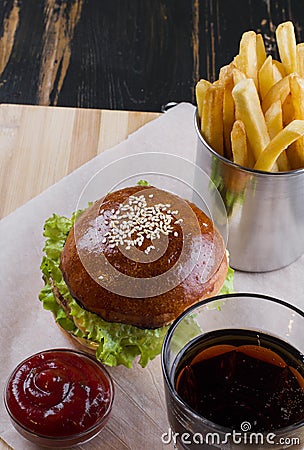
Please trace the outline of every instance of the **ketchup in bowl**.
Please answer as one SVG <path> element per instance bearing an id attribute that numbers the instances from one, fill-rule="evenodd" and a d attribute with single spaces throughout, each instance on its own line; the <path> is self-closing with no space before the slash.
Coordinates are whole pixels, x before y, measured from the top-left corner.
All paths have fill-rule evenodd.
<path id="1" fill-rule="evenodd" d="M 69 447 L 86 441 L 98 434 L 105 424 L 107 420 L 112 406 L 114 393 L 113 384 L 109 375 L 102 365 L 89 356 L 77 351 L 66 349 L 56 349 L 43 351 L 27 358 L 16 367 L 10 376 L 5 388 L 5 404 L 14 426 L 23 436 L 39 445 L 44 445 L 50 447 Z"/>

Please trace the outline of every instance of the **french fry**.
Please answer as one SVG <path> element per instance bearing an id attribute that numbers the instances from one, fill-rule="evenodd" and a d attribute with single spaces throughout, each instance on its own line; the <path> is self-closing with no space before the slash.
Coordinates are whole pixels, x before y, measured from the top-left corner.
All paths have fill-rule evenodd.
<path id="1" fill-rule="evenodd" d="M 211 84 L 205 80 L 200 80 L 196 87 L 198 113 L 201 119 L 201 133 L 209 144 L 220 154 L 233 161 L 250 168 L 257 167 L 271 167 L 271 171 L 288 171 L 299 168 L 304 168 L 304 138 L 301 129 L 304 118 L 304 43 L 296 43 L 295 31 L 292 22 L 288 21 L 277 26 L 276 33 L 277 43 L 281 61 L 278 61 L 267 55 L 262 35 L 252 31 L 244 32 L 240 40 L 239 51 L 231 63 L 221 68 L 218 80 Z"/>
<path id="2" fill-rule="evenodd" d="M 297 60 L 296 41 L 293 23 L 290 21 L 289 21 L 279 24 L 276 30 L 276 38 L 279 52 L 281 60 L 284 66 L 286 73 L 289 74 L 297 71 Z"/>
<path id="3" fill-rule="evenodd" d="M 232 63 L 236 68 L 238 67 L 240 59 L 239 56 L 239 54 L 235 55 L 237 56 L 234 56 Z"/>
<path id="4" fill-rule="evenodd" d="M 206 92 L 211 83 L 206 80 L 202 79 L 196 84 L 196 97 L 198 109 L 199 118 L 200 117 L 202 116 L 202 111 L 204 99 Z"/>
<path id="5" fill-rule="evenodd" d="M 220 83 L 224 85 L 224 86 L 231 81 L 232 77 L 233 71 L 235 68 L 234 64 L 232 63 L 231 63 L 228 65 L 222 66 L 219 73 L 219 79 Z"/>
<path id="6" fill-rule="evenodd" d="M 225 155 L 227 159 L 231 159 L 232 155 L 230 136 L 235 116 L 235 110 L 234 103 L 231 90 L 225 89 L 224 93 L 223 102 L 223 127 L 224 139 L 225 151 Z"/>
<path id="7" fill-rule="evenodd" d="M 278 99 L 278 101 L 272 104 L 265 114 L 265 119 L 270 139 L 273 139 L 276 135 L 282 131 L 283 127 L 283 116 L 281 103 Z M 286 171 L 290 170 L 290 165 L 285 151 L 282 151 L 277 160 L 277 163 L 279 171 Z"/>
<path id="8" fill-rule="evenodd" d="M 299 43 L 296 48 L 297 54 L 297 71 L 299 75 L 299 76 L 304 78 L 304 43 Z"/>
<path id="9" fill-rule="evenodd" d="M 274 63 L 274 61 L 272 61 L 273 67 L 273 78 L 275 83 L 279 81 L 284 77 L 281 72 L 277 65 L 277 64 Z"/>
<path id="10" fill-rule="evenodd" d="M 245 128 L 244 124 L 240 119 L 234 122 L 231 133 L 231 145 L 233 158 L 233 162 L 240 165 L 244 167 L 248 167 L 247 144 L 247 140 Z"/>
<path id="11" fill-rule="evenodd" d="M 257 34 L 256 37 L 256 45 L 257 63 L 257 71 L 259 70 L 264 63 L 266 59 L 266 52 L 263 38 L 261 34 Z"/>
<path id="12" fill-rule="evenodd" d="M 218 153 L 223 156 L 224 155 L 223 146 L 223 100 L 224 90 L 222 84 L 216 85 L 210 85 L 206 91 L 204 98 L 202 109 L 201 124 L 201 132 L 203 136 L 209 145 Z"/>
<path id="13" fill-rule="evenodd" d="M 233 79 L 234 85 L 238 84 L 238 82 L 242 80 L 247 78 L 245 74 L 238 69 L 236 68 L 234 68 L 232 72 L 233 76 Z"/>
<path id="14" fill-rule="evenodd" d="M 273 64 L 276 68 L 278 72 L 280 72 L 281 77 L 279 78 L 283 78 L 287 75 L 283 64 L 281 63 L 283 62 L 278 61 L 273 59 Z"/>
<path id="15" fill-rule="evenodd" d="M 223 103 L 223 132 L 224 138 L 225 156 L 229 159 L 233 158 L 232 157 L 231 143 L 230 136 L 234 121 L 235 117 L 235 110 L 234 101 L 232 95 L 232 90 L 234 86 L 233 81 L 233 77 L 228 82 L 228 79 L 224 88 Z"/>
<path id="16" fill-rule="evenodd" d="M 303 79 L 296 75 L 293 75 L 289 77 L 290 89 L 290 91 L 296 119 L 304 119 L 304 79 Z"/>
<path id="17" fill-rule="evenodd" d="M 255 163 L 255 159 L 253 151 L 250 144 L 247 138 L 247 151 L 248 167 L 252 169 Z"/>
<path id="18" fill-rule="evenodd" d="M 260 155 L 255 164 L 254 169 L 264 171 L 271 171 L 273 166 L 281 152 L 298 139 L 304 135 L 304 120 L 294 120 L 289 124 L 274 137 L 265 148 L 263 152 Z"/>
<path id="19" fill-rule="evenodd" d="M 247 79 L 246 75 L 238 69 L 236 68 L 234 69 L 233 70 L 233 80 L 234 86 L 238 84 L 241 80 Z M 241 119 L 241 113 L 239 113 L 237 109 L 237 105 L 235 103 L 235 118 L 236 120 Z"/>
<path id="20" fill-rule="evenodd" d="M 237 68 L 245 74 L 247 78 L 252 78 L 257 86 L 257 69 L 258 65 L 257 56 L 257 44 L 256 33 L 253 31 L 249 31 L 244 33 L 243 34 L 240 42 L 239 49 L 239 57 L 237 61 Z"/>
<path id="21" fill-rule="evenodd" d="M 296 75 L 291 75 L 289 80 L 290 82 L 290 87 L 292 103 L 294 110 L 294 115 L 295 119 L 304 120 L 304 79 Z M 287 153 L 292 169 L 296 169 L 304 167 L 304 139 L 300 138 L 293 144 L 292 144 L 290 149 L 288 149 Z"/>
<path id="22" fill-rule="evenodd" d="M 295 119 L 295 115 L 293 103 L 291 94 L 289 94 L 286 98 L 282 105 L 282 113 L 283 123 L 283 127 L 285 126 L 293 120 Z"/>
<path id="23" fill-rule="evenodd" d="M 274 73 L 271 54 L 269 55 L 264 62 L 264 63 L 261 67 L 258 73 L 259 88 L 260 94 L 262 99 L 264 99 L 271 88 L 275 83 L 274 77 Z"/>
<path id="24" fill-rule="evenodd" d="M 268 144 L 270 139 L 269 138 L 264 116 L 262 111 L 259 98 L 258 93 L 253 80 L 249 78 L 248 79 L 242 80 L 234 87 L 232 93 L 238 113 L 242 112 L 242 120 L 244 123 L 248 140 L 254 154 L 255 159 L 257 160 L 264 149 Z"/>
<path id="25" fill-rule="evenodd" d="M 283 104 L 290 92 L 289 76 L 283 78 L 279 81 L 273 85 L 266 95 L 262 102 L 262 108 L 265 113 L 271 105 L 272 104 L 278 100 L 280 100 L 282 105 Z"/>
<path id="26" fill-rule="evenodd" d="M 282 110 L 281 102 L 278 100 L 269 107 L 265 114 L 265 119 L 270 139 L 271 139 L 283 129 L 283 125 Z"/>

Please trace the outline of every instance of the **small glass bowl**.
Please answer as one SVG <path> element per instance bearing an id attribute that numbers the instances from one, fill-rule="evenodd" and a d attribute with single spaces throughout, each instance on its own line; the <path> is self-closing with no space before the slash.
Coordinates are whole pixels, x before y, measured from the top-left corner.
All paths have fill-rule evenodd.
<path id="1" fill-rule="evenodd" d="M 4 400 L 5 406 L 14 427 L 23 437 L 39 446 L 53 448 L 67 448 L 87 442 L 96 436 L 104 427 L 109 417 L 112 408 L 114 397 L 114 387 L 112 379 L 104 367 L 92 357 L 82 352 L 69 349 L 60 348 L 42 351 L 30 356 L 18 364 L 7 380 L 4 392 Z M 22 420 L 17 418 L 12 409 L 13 404 L 11 399 L 12 395 L 15 399 L 16 394 L 11 388 L 13 379 L 16 379 L 21 368 L 31 364 L 35 359 L 37 360 L 50 357 L 50 352 L 59 357 L 69 358 L 69 362 L 74 361 L 78 369 L 89 367 L 95 373 L 98 380 L 103 382 L 105 389 L 109 391 L 109 396 L 102 415 L 93 423 L 79 432 L 71 432 L 71 434 L 66 433 L 61 436 L 43 434 L 38 430 L 30 429 L 26 423 L 22 423 Z M 34 374 L 35 378 L 35 370 L 39 370 L 41 365 L 33 366 Z M 56 379 L 57 375 L 52 378 L 56 385 Z M 26 383 L 30 383 L 28 377 Z M 27 409 L 24 415 L 28 415 Z M 34 384 L 34 389 L 38 386 Z M 56 430 L 56 422 L 54 428 Z"/>

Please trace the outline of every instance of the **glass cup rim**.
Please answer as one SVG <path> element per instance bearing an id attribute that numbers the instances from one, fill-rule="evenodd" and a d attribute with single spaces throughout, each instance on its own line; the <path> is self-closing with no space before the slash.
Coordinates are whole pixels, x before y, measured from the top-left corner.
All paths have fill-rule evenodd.
<path id="1" fill-rule="evenodd" d="M 93 356 L 81 351 L 70 348 L 59 347 L 57 348 L 52 348 L 39 351 L 32 354 L 25 358 L 16 365 L 10 373 L 5 383 L 4 390 L 4 405 L 9 416 L 13 422 L 28 434 L 46 441 L 55 442 L 60 442 L 64 444 L 72 439 L 82 438 L 104 424 L 108 418 L 111 412 L 114 400 L 114 384 L 112 378 L 106 368 L 96 360 Z M 15 418 L 10 409 L 7 402 L 7 391 L 10 380 L 20 366 L 25 363 L 30 359 L 41 354 L 49 353 L 57 351 L 61 353 L 72 353 L 88 359 L 98 366 L 105 376 L 110 388 L 110 401 L 107 410 L 100 420 L 85 430 L 79 433 L 72 434 L 68 436 L 50 436 L 38 433 L 30 430 Z"/>
<path id="2" fill-rule="evenodd" d="M 193 417 L 201 421 L 211 428 L 218 432 L 227 433 L 232 432 L 229 428 L 219 425 L 200 415 L 193 409 L 184 402 L 177 392 L 170 378 L 165 360 L 168 352 L 168 345 L 176 328 L 184 318 L 192 313 L 196 309 L 218 300 L 240 297 L 253 298 L 269 301 L 287 308 L 291 310 L 304 318 L 304 311 L 293 305 L 281 299 L 271 296 L 258 293 L 240 292 L 238 293 L 222 294 L 205 299 L 193 305 L 187 309 L 179 316 L 178 316 L 170 326 L 167 332 L 162 346 L 161 359 L 161 365 L 164 381 L 169 390 L 171 395 L 173 395 L 176 401 Z M 294 424 L 275 430 L 263 431 L 261 433 L 266 435 L 271 432 L 276 434 L 277 436 L 297 430 L 300 427 L 304 425 L 304 418 L 303 420 Z"/>

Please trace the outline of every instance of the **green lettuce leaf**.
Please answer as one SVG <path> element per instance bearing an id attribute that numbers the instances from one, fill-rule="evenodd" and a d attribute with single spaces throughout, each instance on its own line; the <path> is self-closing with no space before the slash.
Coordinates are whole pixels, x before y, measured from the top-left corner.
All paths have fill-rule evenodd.
<path id="1" fill-rule="evenodd" d="M 55 214 L 45 222 L 44 233 L 46 240 L 44 248 L 45 255 L 42 260 L 41 267 L 45 284 L 39 295 L 45 309 L 52 311 L 58 324 L 65 330 L 79 337 L 87 339 L 97 343 L 96 358 L 111 366 L 122 364 L 128 367 L 132 367 L 133 359 L 140 355 L 139 363 L 143 368 L 148 362 L 161 352 L 162 342 L 169 326 L 152 330 L 144 329 L 129 325 L 104 321 L 101 317 L 82 309 L 72 297 L 64 280 L 59 266 L 61 254 L 68 234 L 76 219 L 81 214 L 80 210 L 69 219 Z M 57 302 L 54 295 L 50 281 L 52 279 L 53 283 L 69 306 L 70 310 L 69 316 Z"/>
<path id="2" fill-rule="evenodd" d="M 148 181 L 144 180 L 139 180 L 137 183 L 138 186 L 150 186 L 150 183 Z"/>
<path id="3" fill-rule="evenodd" d="M 228 270 L 225 281 L 220 291 L 220 294 L 230 294 L 235 292 L 234 289 L 233 283 L 234 281 L 234 270 L 229 266 L 228 265 Z"/>
<path id="4" fill-rule="evenodd" d="M 105 364 L 111 366 L 122 364 L 131 368 L 135 358 L 139 357 L 139 364 L 144 367 L 161 352 L 162 344 L 169 326 L 148 330 L 125 324 L 107 322 L 97 315 L 81 308 L 71 295 L 59 267 L 61 254 L 68 234 L 77 219 L 83 211 L 77 211 L 70 219 L 55 214 L 46 221 L 44 227 L 44 235 L 46 239 L 43 259 L 40 267 L 46 284 L 39 293 L 39 298 L 45 309 L 52 312 L 57 323 L 66 331 L 80 338 L 84 338 L 96 343 L 96 358 Z M 69 311 L 67 312 L 58 304 L 54 295 L 50 280 L 68 305 Z M 233 289 L 233 272 L 231 268 L 223 288 L 226 294 L 229 289 Z M 190 323 L 190 328 L 194 325 Z"/>

